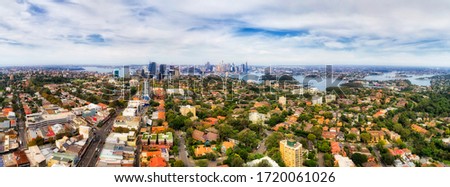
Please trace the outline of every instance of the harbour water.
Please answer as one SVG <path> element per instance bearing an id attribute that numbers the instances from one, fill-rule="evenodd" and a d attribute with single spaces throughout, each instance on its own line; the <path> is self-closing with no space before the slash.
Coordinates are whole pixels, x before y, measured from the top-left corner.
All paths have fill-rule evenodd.
<path id="1" fill-rule="evenodd" d="M 388 73 L 387 73 L 379 75 L 373 75 L 367 76 L 363 79 L 368 80 L 380 80 L 380 81 L 405 79 L 409 80 L 412 84 L 422 86 L 430 86 L 430 81 L 429 77 L 435 76 L 433 75 L 428 74 L 424 75 L 414 75 L 406 74 L 406 77 L 400 77 L 396 76 L 398 72 L 390 72 Z"/>
<path id="2" fill-rule="evenodd" d="M 405 76 L 397 76 L 399 72 L 390 72 L 385 74 L 375 75 L 370 75 L 365 77 L 364 80 L 377 80 L 381 81 L 401 79 L 405 79 L 409 80 L 412 84 L 422 86 L 430 86 L 430 81 L 429 77 L 434 76 L 430 74 L 421 75 L 417 75 L 405 74 Z M 332 84 L 328 85 L 329 86 L 338 86 L 348 81 L 341 80 L 343 81 L 333 80 L 330 78 L 316 78 L 306 77 L 302 75 L 296 75 L 292 77 L 298 81 L 299 81 L 301 85 L 308 85 L 316 88 L 322 91 L 326 90 L 327 86 L 327 82 Z M 248 75 L 229 75 L 229 77 L 239 78 L 246 80 L 252 80 L 256 82 L 261 82 L 260 78 L 264 73 L 251 73 Z M 83 71 L 88 71 L 102 73 L 112 73 L 115 68 L 107 67 L 82 67 L 86 70 Z M 119 72 L 122 74 L 122 71 Z"/>
<path id="3" fill-rule="evenodd" d="M 81 67 L 85 69 L 84 71 L 96 72 L 101 73 L 112 73 L 115 68 L 103 67 Z"/>

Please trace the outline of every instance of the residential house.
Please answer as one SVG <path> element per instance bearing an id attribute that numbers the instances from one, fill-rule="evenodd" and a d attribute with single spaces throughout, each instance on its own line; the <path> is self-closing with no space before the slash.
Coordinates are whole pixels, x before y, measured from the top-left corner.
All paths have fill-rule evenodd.
<path id="1" fill-rule="evenodd" d="M 231 149 L 233 148 L 235 144 L 232 142 L 228 141 L 224 141 L 223 143 L 222 141 L 221 151 L 222 153 L 226 153 L 227 150 L 231 148 Z"/>
<path id="2" fill-rule="evenodd" d="M 311 101 L 312 103 L 312 105 L 321 105 L 322 104 L 322 100 L 323 100 L 322 96 L 313 96 Z"/>
<path id="3" fill-rule="evenodd" d="M 283 140 L 279 142 L 280 146 L 280 150 L 281 156 L 283 160 L 287 167 L 301 167 L 303 164 L 303 151 L 302 144 L 293 140 Z"/>
<path id="4" fill-rule="evenodd" d="M 411 129 L 419 133 L 423 134 L 427 134 L 428 132 L 426 129 L 415 124 L 413 124 L 412 126 L 411 124 Z"/>
<path id="5" fill-rule="evenodd" d="M 382 140 L 384 140 L 384 132 L 382 131 L 369 131 L 367 132 L 371 135 L 371 139 L 370 142 L 373 143 L 377 143 Z"/>
<path id="6" fill-rule="evenodd" d="M 352 160 L 348 157 L 345 157 L 341 155 L 337 154 L 335 154 L 334 157 L 335 161 L 335 165 L 339 167 L 355 167 L 355 165 Z"/>
<path id="7" fill-rule="evenodd" d="M 196 148 L 195 146 L 194 153 L 196 157 L 200 157 L 205 155 L 209 153 L 212 153 L 216 150 L 215 145 L 209 146 L 211 147 L 203 145 L 198 145 Z"/>

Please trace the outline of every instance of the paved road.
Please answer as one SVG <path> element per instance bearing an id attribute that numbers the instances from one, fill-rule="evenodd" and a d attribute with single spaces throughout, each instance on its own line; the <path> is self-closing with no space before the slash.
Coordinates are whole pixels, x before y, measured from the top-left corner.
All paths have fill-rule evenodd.
<path id="1" fill-rule="evenodd" d="M 266 130 L 264 132 L 266 135 L 266 137 L 259 143 L 258 148 L 256 151 L 256 153 L 263 154 L 267 151 L 267 149 L 265 145 L 265 142 L 268 137 L 274 132 Z"/>
<path id="2" fill-rule="evenodd" d="M 24 150 L 28 148 L 27 142 L 28 144 L 28 142 L 26 134 L 26 126 L 24 121 L 22 120 L 21 119 L 24 114 L 23 108 L 21 108 L 17 111 L 14 112 L 16 112 L 17 124 L 16 124 L 18 128 L 18 132 L 20 140 L 21 143 L 19 148 L 22 150 Z M 19 98 L 16 102 L 17 105 L 20 106 L 20 100 Z"/>
<path id="3" fill-rule="evenodd" d="M 19 137 L 21 142 L 20 147 L 21 150 L 23 150 L 27 148 L 28 147 L 27 142 L 26 129 L 25 122 L 19 119 L 18 118 L 17 122 Z"/>
<path id="4" fill-rule="evenodd" d="M 324 158 L 323 160 L 324 153 L 320 152 L 319 151 L 317 155 L 318 157 L 318 166 L 321 167 L 325 167 L 324 162 Z"/>
<path id="5" fill-rule="evenodd" d="M 388 166 L 381 161 L 381 156 L 379 151 L 377 147 L 375 146 L 373 146 L 373 150 L 377 159 L 378 163 L 381 164 L 382 167 L 386 167 Z"/>
<path id="6" fill-rule="evenodd" d="M 136 143 L 135 158 L 135 162 L 133 163 L 134 167 L 140 167 L 140 157 L 142 149 L 142 143 L 141 139 L 142 137 L 139 132 L 141 131 L 142 126 L 140 126 L 136 133 L 139 134 L 136 138 L 137 138 Z M 138 115 L 141 116 L 145 116 L 148 111 L 150 107 L 146 106 L 148 107 L 144 107 Z M 144 127 L 148 126 L 145 124 L 148 122 L 144 122 L 143 127 Z"/>
<path id="7" fill-rule="evenodd" d="M 223 161 L 227 159 L 227 156 L 223 156 L 225 157 L 220 157 L 218 158 L 214 161 L 209 161 L 208 167 L 217 167 L 217 163 L 223 163 Z"/>
<path id="8" fill-rule="evenodd" d="M 82 156 L 79 164 L 77 165 L 80 167 L 93 167 L 97 164 L 98 157 L 104 145 L 104 143 L 107 137 L 111 131 L 114 120 L 118 114 L 119 114 L 124 110 L 122 109 L 118 109 L 115 114 L 108 119 L 101 128 L 97 129 L 95 128 L 93 129 L 94 133 L 94 137 L 86 149 L 85 153 Z"/>
<path id="9" fill-rule="evenodd" d="M 190 167 L 195 167 L 195 163 L 189 158 L 188 159 L 188 154 L 186 150 L 186 145 L 184 136 L 186 136 L 179 131 L 177 131 L 176 134 L 179 138 L 180 139 L 179 144 L 179 151 L 178 158 L 184 162 L 185 166 Z"/>

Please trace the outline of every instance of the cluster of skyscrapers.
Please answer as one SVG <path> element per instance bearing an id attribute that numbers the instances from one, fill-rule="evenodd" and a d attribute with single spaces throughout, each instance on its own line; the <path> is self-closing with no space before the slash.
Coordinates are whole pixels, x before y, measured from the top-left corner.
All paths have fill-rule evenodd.
<path id="1" fill-rule="evenodd" d="M 159 69 L 156 62 L 150 62 L 147 69 L 148 71 L 147 76 L 150 78 L 156 78 L 160 80 L 172 76 L 178 76 L 180 75 L 180 71 L 179 67 L 173 65 L 161 64 L 159 65 Z"/>
<path id="2" fill-rule="evenodd" d="M 123 66 L 122 71 L 122 76 L 125 78 L 130 78 L 131 74 L 130 73 L 130 67 L 128 66 Z M 113 76 L 117 78 L 120 77 L 121 77 L 120 69 L 114 69 L 113 72 Z"/>
<path id="3" fill-rule="evenodd" d="M 145 67 L 137 69 L 137 74 L 143 77 L 152 78 L 160 80 L 172 77 L 176 77 L 180 75 L 181 72 L 190 74 L 219 73 L 228 73 L 226 72 L 235 73 L 240 73 L 247 74 L 250 70 L 247 62 L 237 65 L 234 63 L 221 63 L 214 65 L 208 62 L 203 66 L 202 65 L 198 66 L 191 66 L 185 67 L 182 72 L 180 67 L 180 66 L 171 65 L 163 64 L 158 64 L 155 62 L 149 62 L 148 66 L 143 66 Z M 123 66 L 122 68 L 113 70 L 113 77 L 117 78 L 121 77 L 126 78 L 131 78 L 130 66 Z"/>
<path id="4" fill-rule="evenodd" d="M 224 72 L 243 73 L 248 73 L 249 71 L 248 63 L 247 62 L 240 65 L 235 65 L 234 63 L 228 64 L 224 64 L 223 62 L 217 65 L 211 65 L 210 61 L 209 63 L 208 61 L 205 66 L 205 71 L 206 73 L 213 72 L 223 73 Z"/>

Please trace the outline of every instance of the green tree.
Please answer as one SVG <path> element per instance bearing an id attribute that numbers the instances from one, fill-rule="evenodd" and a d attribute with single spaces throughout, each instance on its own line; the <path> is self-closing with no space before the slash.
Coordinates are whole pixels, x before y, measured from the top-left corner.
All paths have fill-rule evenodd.
<path id="1" fill-rule="evenodd" d="M 44 138 L 43 138 L 40 136 L 39 135 L 36 139 L 36 145 L 41 146 L 42 144 L 43 146 L 45 142 Z"/>
<path id="2" fill-rule="evenodd" d="M 137 88 L 135 87 L 131 87 L 130 92 L 133 97 L 137 92 Z"/>
<path id="3" fill-rule="evenodd" d="M 366 143 L 368 143 L 371 139 L 371 135 L 368 133 L 361 133 L 360 137 L 361 137 L 362 140 Z"/>
<path id="4" fill-rule="evenodd" d="M 381 156 L 381 158 L 382 162 L 386 164 L 387 165 L 393 165 L 395 158 L 388 152 L 384 153 Z"/>
<path id="5" fill-rule="evenodd" d="M 309 135 L 308 133 L 307 139 L 311 141 L 313 141 L 317 138 L 316 137 L 315 135 L 310 133 Z"/>
<path id="6" fill-rule="evenodd" d="M 352 160 L 355 164 L 356 165 L 361 167 L 363 163 L 364 165 L 365 161 L 366 163 L 368 159 L 366 155 L 358 153 L 354 153 L 351 157 Z"/>
<path id="7" fill-rule="evenodd" d="M 275 161 L 280 167 L 284 167 L 285 165 L 284 161 L 282 159 L 281 154 L 279 148 L 273 148 L 268 151 L 267 155 Z"/>
<path id="8" fill-rule="evenodd" d="M 332 167 L 334 166 L 333 157 L 330 153 L 325 153 L 323 156 L 324 161 L 324 165 L 327 167 Z"/>
<path id="9" fill-rule="evenodd" d="M 322 135 L 322 129 L 321 128 L 317 126 L 313 126 L 311 129 L 311 133 L 315 135 L 317 137 L 321 137 Z"/>
<path id="10" fill-rule="evenodd" d="M 257 110 L 258 112 L 263 114 L 267 114 L 270 110 L 268 107 L 264 106 L 257 108 Z"/>
<path id="11" fill-rule="evenodd" d="M 330 112 L 326 112 L 322 115 L 327 119 L 332 119 L 333 118 L 333 114 Z"/>
<path id="12" fill-rule="evenodd" d="M 206 153 L 206 158 L 211 161 L 215 161 L 217 157 L 217 155 L 213 153 L 208 153 L 207 155 Z"/>
<path id="13" fill-rule="evenodd" d="M 187 118 L 186 117 L 181 115 L 178 115 L 169 123 L 173 129 L 178 130 L 179 130 L 184 126 L 184 122 Z"/>
<path id="14" fill-rule="evenodd" d="M 272 167 L 268 160 L 265 159 L 263 160 L 259 163 L 255 166 L 257 167 Z"/>
<path id="15" fill-rule="evenodd" d="M 357 139 L 357 135 L 352 133 L 347 134 L 345 135 L 345 139 L 349 141 L 355 141 Z"/>
<path id="16" fill-rule="evenodd" d="M 181 160 L 176 160 L 174 163 L 174 167 L 185 167 L 185 165 L 183 161 Z"/>
<path id="17" fill-rule="evenodd" d="M 208 160 L 204 159 L 203 159 L 196 161 L 196 165 L 200 167 L 207 167 L 208 165 Z"/>
<path id="18" fill-rule="evenodd" d="M 241 157 L 237 155 L 236 157 L 235 155 L 231 162 L 231 165 L 229 166 L 234 167 L 242 167 L 245 162 Z"/>
<path id="19" fill-rule="evenodd" d="M 285 138 L 283 134 L 279 132 L 275 132 L 273 133 L 267 137 L 265 142 L 264 142 L 267 149 L 268 150 L 272 149 L 273 148 L 279 147 L 279 142 Z"/>
<path id="20" fill-rule="evenodd" d="M 318 148 L 320 152 L 322 152 L 327 153 L 331 151 L 331 149 L 330 142 L 326 141 L 322 141 L 318 144 Z"/>
<path id="21" fill-rule="evenodd" d="M 309 167 L 317 167 L 318 165 L 318 164 L 315 160 L 311 160 L 307 159 L 309 160 L 305 160 L 303 163 L 304 166 Z"/>
<path id="22" fill-rule="evenodd" d="M 258 143 L 257 134 L 249 129 L 246 129 L 238 133 L 237 138 L 242 144 L 249 147 L 253 149 L 257 146 Z"/>
<path id="23" fill-rule="evenodd" d="M 232 138 L 236 135 L 235 134 L 234 130 L 232 126 L 227 124 L 222 124 L 217 126 L 220 136 L 221 139 L 224 140 L 228 138 Z"/>
<path id="24" fill-rule="evenodd" d="M 150 106 L 155 107 L 157 107 L 161 104 L 159 102 L 152 100 L 150 102 Z"/>
<path id="25" fill-rule="evenodd" d="M 265 122 L 272 127 L 279 123 L 281 123 L 285 121 L 285 118 L 284 117 L 280 115 L 275 113 L 276 114 L 271 115 L 271 118 L 267 121 Z"/>
<path id="26" fill-rule="evenodd" d="M 297 121 L 300 122 L 304 122 L 308 121 L 314 117 L 310 114 L 302 113 L 304 114 L 301 114 Z"/>

